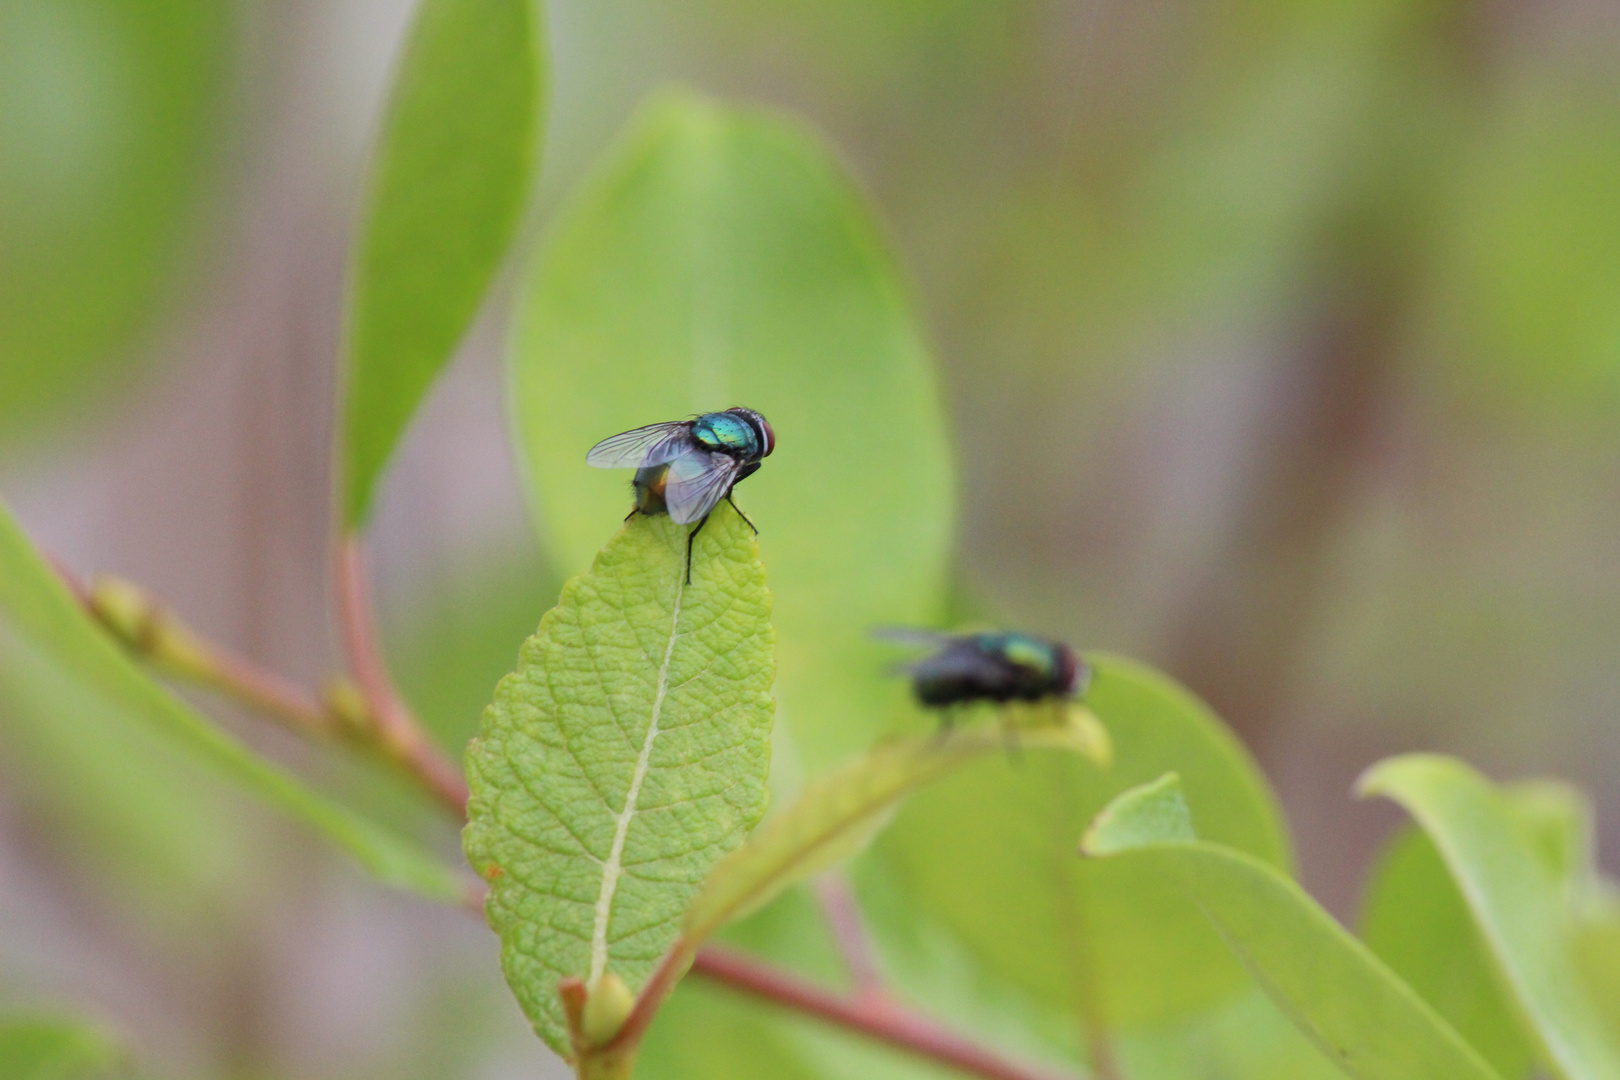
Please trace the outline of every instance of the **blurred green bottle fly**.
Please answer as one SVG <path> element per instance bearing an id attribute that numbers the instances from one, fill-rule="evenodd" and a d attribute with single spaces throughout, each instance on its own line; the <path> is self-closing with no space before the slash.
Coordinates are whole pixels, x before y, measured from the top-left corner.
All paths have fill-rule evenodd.
<path id="1" fill-rule="evenodd" d="M 982 702 L 999 704 L 1069 701 L 1082 697 L 1090 679 L 1090 668 L 1069 645 L 1014 630 L 952 635 L 905 629 L 879 630 L 878 637 L 934 648 L 931 654 L 900 669 L 910 677 L 915 696 L 922 706 L 943 709 Z"/>
<path id="2" fill-rule="evenodd" d="M 774 451 L 775 437 L 771 427 L 761 413 L 740 406 L 720 412 L 702 414 L 691 419 L 656 423 L 627 431 L 598 442 L 587 454 L 587 464 L 601 468 L 636 468 L 633 484 L 636 504 L 630 515 L 666 513 L 679 524 L 698 523 L 687 538 L 686 584 L 690 584 L 692 544 L 720 500 L 728 501 L 752 530 L 758 531 L 732 500 L 732 488 L 759 469 L 762 459 Z"/>

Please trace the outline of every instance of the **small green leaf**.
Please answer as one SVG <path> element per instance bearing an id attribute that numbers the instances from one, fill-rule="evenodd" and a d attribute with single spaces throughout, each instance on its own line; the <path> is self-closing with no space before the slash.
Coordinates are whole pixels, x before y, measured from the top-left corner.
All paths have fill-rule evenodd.
<path id="1" fill-rule="evenodd" d="M 1150 844 L 1190 842 L 1196 839 L 1190 811 L 1182 792 L 1179 774 L 1170 771 L 1156 781 L 1128 790 L 1112 800 L 1092 822 L 1082 840 L 1082 845 L 1090 855 L 1108 855 Z"/>
<path id="2" fill-rule="evenodd" d="M 523 649 L 517 670 L 502 681 L 467 757 L 472 793 L 464 845 L 471 864 L 492 883 L 486 911 L 500 937 L 506 978 L 538 1032 L 561 1054 L 570 1046 L 556 986 L 564 976 L 581 976 L 592 986 L 610 970 L 637 992 L 678 934 L 684 913 L 717 861 L 742 841 L 765 810 L 773 672 L 770 602 L 754 536 L 729 506 L 719 508 L 697 539 L 690 585 L 684 585 L 687 529 L 664 516 L 632 518 L 606 546 L 589 571 L 573 578 Z"/>
<path id="3" fill-rule="evenodd" d="M 1080 711 L 1071 724 L 1021 729 L 1013 734 L 985 728 L 960 730 L 947 737 L 903 737 L 890 740 L 807 786 L 792 805 L 774 815 L 747 843 L 719 864 L 686 915 L 683 937 L 694 947 L 730 921 L 758 909 L 789 886 L 856 854 L 887 824 L 899 803 L 914 790 L 984 755 L 1008 752 L 1015 739 L 1017 751 L 1042 748 L 1067 749 L 1089 756 L 1097 764 L 1107 763 L 1106 734 L 1088 712 Z"/>
<path id="4" fill-rule="evenodd" d="M 1602 1021 L 1584 990 L 1571 954 L 1573 922 L 1567 878 L 1556 852 L 1568 845 L 1548 844 L 1546 829 L 1525 828 L 1506 796 L 1470 767 L 1442 755 L 1412 754 L 1381 762 L 1364 776 L 1358 787 L 1363 794 L 1386 796 L 1403 806 L 1431 839 L 1467 903 L 1511 995 L 1541 1046 L 1547 1063 L 1563 1080 L 1612 1080 L 1620 1075 L 1620 1058 L 1604 1033 Z"/>
<path id="5" fill-rule="evenodd" d="M 954 471 L 930 359 L 894 265 L 865 201 L 830 148 L 798 124 L 760 110 L 728 108 L 688 94 L 664 94 L 644 109 L 606 162 L 566 208 L 525 284 L 511 362 L 513 427 L 538 527 L 563 570 L 586 566 L 604 530 L 630 509 L 629 473 L 588 468 L 582 459 L 593 442 L 631 427 L 736 405 L 758 408 L 772 423 L 779 442 L 759 473 L 737 488 L 737 498 L 756 525 L 770 571 L 777 630 L 781 719 L 800 758 L 781 762 L 811 775 L 842 762 L 892 730 L 892 713 L 908 709 L 903 681 L 886 677 L 868 635 L 872 626 L 936 624 L 952 545 Z"/>
<path id="6" fill-rule="evenodd" d="M 457 902 L 465 894 L 457 873 L 385 828 L 313 792 L 283 771 L 250 753 L 151 679 L 98 626 L 92 623 L 17 527 L 4 504 L 0 502 L 0 621 L 62 670 L 70 671 L 83 689 L 94 694 L 131 723 L 142 726 L 275 807 L 311 825 L 354 855 L 373 875 L 384 882 L 440 901 Z"/>
<path id="7" fill-rule="evenodd" d="M 1068 754 L 1035 751 L 1020 766 L 994 757 L 971 764 L 916 793 L 874 847 L 907 897 L 911 912 L 925 912 L 949 928 L 987 973 L 1048 1008 L 1107 1028 L 1159 1022 L 1195 1011 L 1241 991 L 1247 980 L 1239 962 L 1186 898 L 1155 876 L 1132 864 L 1074 859 L 1073 842 L 1108 801 L 1120 792 L 1174 770 L 1182 777 L 1186 800 L 1202 834 L 1286 871 L 1290 861 L 1284 827 L 1266 783 L 1241 746 L 1201 702 L 1157 672 L 1117 657 L 1087 653 L 1095 672 L 1085 703 L 1107 727 L 1115 763 L 1104 773 Z"/>
<path id="8" fill-rule="evenodd" d="M 348 317 L 348 367 L 342 466 L 344 524 L 356 528 L 368 514 L 376 481 L 420 401 L 468 329 L 518 227 L 532 185 L 542 124 L 543 73 L 541 7 L 533 0 L 422 0 L 395 76 L 387 114 L 376 150 L 354 265 Z"/>
<path id="9" fill-rule="evenodd" d="M 40 1016 L 0 1016 L 0 1076 L 10 1080 L 105 1080 L 129 1075 L 127 1055 L 121 1046 L 104 1031 L 78 1020 Z"/>
<path id="10" fill-rule="evenodd" d="M 1286 876 L 1247 853 L 1188 837 L 1188 818 L 1175 797 L 1180 784 L 1170 776 L 1120 796 L 1103 811 L 1088 834 L 1084 854 L 1107 861 L 1135 862 L 1161 875 L 1196 903 L 1270 996 L 1345 1074 L 1362 1080 L 1500 1080 L 1490 1066 L 1411 989 Z"/>
<path id="11" fill-rule="evenodd" d="M 1466 1038 L 1505 1077 L 1525 1077 L 1534 1061 L 1535 1052 L 1501 987 L 1492 960 L 1464 901 L 1430 840 L 1419 830 L 1408 825 L 1389 842 L 1369 879 L 1360 932 L 1367 945 Z"/>

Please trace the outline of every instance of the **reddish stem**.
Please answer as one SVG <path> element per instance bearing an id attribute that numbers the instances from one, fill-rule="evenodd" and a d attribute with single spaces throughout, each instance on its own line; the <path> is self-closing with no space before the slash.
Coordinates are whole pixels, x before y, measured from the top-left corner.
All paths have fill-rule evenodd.
<path id="1" fill-rule="evenodd" d="M 1071 1080 L 1066 1075 L 1014 1063 L 918 1015 L 881 993 L 852 997 L 841 996 L 728 949 L 708 946 L 698 952 L 691 970 L 710 979 L 911 1052 L 950 1067 L 991 1080 Z"/>
<path id="2" fill-rule="evenodd" d="M 313 734 L 329 734 L 331 729 L 330 719 L 318 701 L 300 687 L 283 677 L 209 641 L 207 646 L 210 663 L 215 674 L 215 685 L 241 700 Z"/>
<path id="3" fill-rule="evenodd" d="M 611 1052 L 636 1047 L 665 999 L 693 963 L 693 950 L 682 937 L 676 941 L 637 996 L 633 1009 L 618 1033 L 602 1050 Z"/>
<path id="4" fill-rule="evenodd" d="M 846 877 L 835 872 L 824 875 L 815 882 L 815 892 L 837 949 L 854 983 L 857 996 L 882 995 L 885 980 L 877 961 L 874 948 L 852 889 Z"/>
<path id="5" fill-rule="evenodd" d="M 468 789 L 460 770 L 432 741 L 396 691 L 389 676 L 372 615 L 366 579 L 361 538 L 351 534 L 343 539 L 337 555 L 336 575 L 337 599 L 345 644 L 353 671 L 376 725 L 381 746 L 459 817 L 465 817 Z"/>
<path id="6" fill-rule="evenodd" d="M 227 694 L 279 720 L 306 735 L 330 735 L 332 724 L 317 698 L 288 679 L 211 640 L 205 639 L 173 619 L 168 610 L 154 602 L 147 620 L 152 626 L 164 621 L 172 632 L 183 634 L 188 656 L 196 661 L 180 666 L 171 662 L 163 668 L 170 673 Z M 67 588 L 86 611 L 97 618 L 101 617 L 92 591 L 71 568 L 53 554 L 45 551 L 44 556 Z"/>

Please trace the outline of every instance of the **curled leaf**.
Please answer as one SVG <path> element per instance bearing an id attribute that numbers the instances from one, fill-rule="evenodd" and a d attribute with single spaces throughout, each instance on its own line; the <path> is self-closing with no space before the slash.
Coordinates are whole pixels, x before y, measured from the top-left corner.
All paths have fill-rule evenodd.
<path id="1" fill-rule="evenodd" d="M 858 853 L 887 824 L 901 801 L 914 790 L 978 758 L 1024 747 L 1072 750 L 1105 767 L 1109 758 L 1107 732 L 1089 711 L 1077 709 L 1060 714 L 1060 722 L 1003 732 L 988 728 L 961 729 L 945 737 L 914 737 L 891 739 L 807 786 L 793 804 L 771 817 L 749 841 L 718 865 L 685 917 L 683 936 L 695 946 L 726 923 L 758 909 L 789 886 Z"/>
<path id="2" fill-rule="evenodd" d="M 1137 862 L 1170 881 L 1196 904 L 1279 1007 L 1347 1075 L 1365 1080 L 1499 1080 L 1495 1071 L 1432 1008 L 1286 876 L 1255 857 L 1218 844 L 1198 841 L 1177 777 L 1170 775 L 1121 794 L 1096 818 L 1081 847 L 1092 858 Z"/>

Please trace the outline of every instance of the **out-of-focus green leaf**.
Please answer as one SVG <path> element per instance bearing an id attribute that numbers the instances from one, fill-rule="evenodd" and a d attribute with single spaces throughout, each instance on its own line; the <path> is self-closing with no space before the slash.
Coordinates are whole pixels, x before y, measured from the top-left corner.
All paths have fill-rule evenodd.
<path id="1" fill-rule="evenodd" d="M 0 237 L 0 439 L 51 414 L 62 400 L 123 382 L 115 364 L 129 359 L 138 346 L 130 339 L 159 313 L 195 227 L 231 94 L 229 81 L 236 50 L 236 7 L 209 0 L 60 0 L 0 5 Z"/>
<path id="2" fill-rule="evenodd" d="M 739 404 L 763 411 L 779 436 L 776 450 L 737 495 L 758 528 L 775 598 L 781 712 L 807 773 L 815 773 L 867 747 L 884 728 L 886 710 L 902 708 L 904 687 L 879 672 L 866 634 L 873 625 L 931 623 L 938 618 L 952 529 L 953 471 L 930 364 L 894 267 L 865 205 L 829 149 L 797 125 L 758 111 L 729 109 L 686 95 L 666 95 L 647 108 L 603 168 L 568 208 L 525 287 L 510 384 L 520 456 L 548 547 L 565 567 L 584 565 L 604 527 L 630 509 L 629 473 L 589 469 L 583 457 L 594 442 L 627 428 Z"/>
<path id="3" fill-rule="evenodd" d="M 405 617 L 390 623 L 386 638 L 400 688 L 423 722 L 444 746 L 460 751 L 477 732 L 479 718 L 498 680 L 511 670 L 522 642 L 533 633 L 542 614 L 555 604 L 561 584 L 549 574 L 531 545 L 520 551 L 476 551 L 470 557 L 477 569 L 456 567 L 431 574 L 431 594 L 413 598 Z"/>
<path id="4" fill-rule="evenodd" d="M 0 618 L 0 783 L 9 799 L 51 837 L 51 855 L 82 878 L 98 882 L 132 924 L 166 935 L 167 941 L 205 949 L 230 930 L 232 914 L 267 883 L 253 857 L 246 803 L 219 774 L 146 726 L 132 723 L 126 711 L 81 684 L 72 670 L 24 639 L 11 624 Z"/>
<path id="5" fill-rule="evenodd" d="M 1414 754 L 1386 760 L 1368 772 L 1358 786 L 1363 794 L 1387 796 L 1404 807 L 1430 838 L 1469 908 L 1511 996 L 1540 1045 L 1546 1064 L 1566 1080 L 1609 1080 L 1620 1075 L 1620 1060 L 1605 1034 L 1602 1021 L 1585 993 L 1571 955 L 1573 915 L 1565 882 L 1548 858 L 1548 846 L 1518 820 L 1508 799 L 1477 772 L 1458 761 L 1440 755 Z"/>
<path id="6" fill-rule="evenodd" d="M 40 1016 L 0 1016 L 0 1076 L 10 1080 L 108 1080 L 129 1075 L 127 1056 L 121 1046 L 104 1031 L 80 1021 Z"/>
<path id="7" fill-rule="evenodd" d="M 1535 1049 L 1522 1032 L 1520 1021 L 1501 988 L 1487 948 L 1480 938 L 1466 904 L 1429 839 L 1420 830 L 1408 826 L 1389 843 L 1372 874 L 1362 917 L 1361 936 L 1372 950 L 1429 1003 L 1506 1078 L 1523 1078 L 1534 1063 Z"/>
<path id="8" fill-rule="evenodd" d="M 1620 182 L 1620 116 L 1613 85 L 1597 90 L 1584 73 L 1571 80 L 1568 69 L 1548 65 L 1503 97 L 1506 107 L 1486 119 L 1441 227 L 1444 242 L 1436 259 L 1432 311 L 1443 356 L 1450 356 L 1453 389 L 1522 414 L 1528 408 L 1565 422 L 1584 413 L 1608 419 L 1620 392 L 1620 217 L 1620 207 L 1610 195 Z"/>
<path id="9" fill-rule="evenodd" d="M 1533 848 L 1572 901 L 1576 899 L 1575 894 L 1594 885 L 1597 871 L 1594 860 L 1592 815 L 1589 800 L 1580 790 L 1566 783 L 1550 780 L 1532 780 L 1503 786 L 1501 793 L 1510 812 L 1530 841 Z"/>
<path id="10" fill-rule="evenodd" d="M 537 1031 L 562 1055 L 570 1045 L 557 988 L 563 976 L 584 976 L 592 989 L 610 971 L 638 990 L 679 933 L 682 916 L 718 860 L 741 842 L 765 810 L 773 675 L 770 599 L 755 537 L 732 509 L 722 506 L 696 541 L 689 586 L 684 584 L 687 529 L 664 516 L 632 518 L 607 545 L 588 572 L 574 577 L 523 649 L 516 671 L 502 681 L 467 756 L 472 793 L 465 846 L 469 862 L 491 882 L 487 916 L 502 940 L 502 962 L 509 983 Z"/>
<path id="11" fill-rule="evenodd" d="M 1253 974 L 1266 992 L 1345 1074 L 1365 1080 L 1500 1080 L 1490 1066 L 1428 1005 L 1286 876 L 1247 853 L 1196 839 L 1193 820 L 1174 776 L 1122 793 L 1096 819 L 1083 840 L 1082 851 L 1091 858 L 1135 862 L 1160 875 L 1191 897 Z"/>
<path id="12" fill-rule="evenodd" d="M 751 1080 L 763 1076 L 785 1080 L 814 1080 L 825 1075 L 811 1066 L 783 1026 L 780 1011 L 696 979 L 685 979 L 663 1005 L 645 1037 L 638 1056 L 636 1076 L 654 1080 Z"/>
<path id="13" fill-rule="evenodd" d="M 747 995 L 722 987 L 712 997 L 714 1009 L 739 1009 L 755 1017 L 790 1048 L 793 1066 L 829 1080 L 856 1077 L 868 1080 L 944 1080 L 961 1076 L 957 1071 L 785 1009 L 753 1006 Z M 794 886 L 760 911 L 725 927 L 720 940 L 818 984 L 849 991 L 849 973 L 828 930 L 825 912 L 807 887 Z M 992 1016 L 982 995 L 959 1001 L 964 1011 L 938 1007 L 942 971 L 932 969 L 920 980 L 911 980 L 893 966 L 885 965 L 884 973 L 899 996 L 964 1035 L 1001 1050 L 1010 1060 L 1066 1064 L 1024 1031 L 1010 1032 L 1001 1015 Z M 695 972 L 684 979 L 681 986 L 703 987 L 713 984 Z M 752 1072 L 736 1076 L 775 1075 L 757 1060 Z M 662 1074 L 646 1070 L 645 1075 L 655 1079 Z M 971 981 L 971 971 L 957 972 Z"/>
<path id="14" fill-rule="evenodd" d="M 1083 845 L 1087 854 L 1104 856 L 1151 844 L 1193 842 L 1196 838 L 1178 774 L 1170 772 L 1158 779 L 1123 792 L 1108 804 L 1094 819 L 1084 837 Z"/>
<path id="15" fill-rule="evenodd" d="M 1107 1027 L 1154 1022 L 1203 1007 L 1242 989 L 1245 973 L 1190 901 L 1145 867 L 1127 862 L 1075 860 L 1074 839 L 1109 799 L 1130 787 L 1177 770 L 1203 835 L 1286 871 L 1290 861 L 1284 829 L 1268 787 L 1240 745 L 1203 704 L 1156 672 L 1116 657 L 1087 654 L 1096 672 L 1085 702 L 1107 727 L 1115 751 L 1113 768 L 1101 773 L 1070 755 L 1033 751 L 1021 763 L 989 758 L 943 779 L 914 796 L 876 846 L 917 910 L 926 911 L 952 930 L 989 973 L 1070 1016 L 1083 1011 Z"/>
<path id="16" fill-rule="evenodd" d="M 1116 1040 L 1124 1074 L 1132 1080 L 1338 1080 L 1343 1075 L 1262 991 L 1254 989 L 1214 1009 L 1171 1024 L 1127 1033 Z"/>
<path id="17" fill-rule="evenodd" d="M 693 945 L 706 939 L 724 924 L 763 906 L 786 888 L 859 852 L 889 821 L 896 807 L 909 793 L 984 755 L 1006 752 L 1010 735 L 1001 731 L 980 728 L 956 731 L 949 737 L 901 737 L 883 743 L 831 773 L 811 782 L 791 805 L 774 815 L 746 844 L 720 862 L 687 912 L 682 935 Z M 1107 734 L 1089 713 L 1076 709 L 1063 724 L 1019 729 L 1015 736 L 1019 750 L 1045 748 L 1072 750 L 1104 766 L 1108 760 Z"/>
<path id="18" fill-rule="evenodd" d="M 253 755 L 150 679 L 110 638 L 85 615 L 48 566 L 39 557 L 0 502 L 0 620 L 25 643 L 73 677 L 81 687 L 124 715 L 130 724 L 141 725 L 275 807 L 311 825 L 354 855 L 372 874 L 384 882 L 438 900 L 456 902 L 463 894 L 458 877 L 451 869 L 388 830 L 316 794 L 279 769 Z"/>
<path id="19" fill-rule="evenodd" d="M 532 185 L 542 124 L 543 69 L 541 7 L 535 0 L 422 0 L 394 81 L 386 119 L 378 143 L 353 273 L 342 467 L 344 523 L 351 528 L 361 523 L 369 510 L 375 483 L 420 401 L 468 329 L 516 231 Z"/>
<path id="20" fill-rule="evenodd" d="M 1620 1036 L 1620 898 L 1615 895 L 1612 884 L 1603 888 L 1578 908 L 1573 954 L 1585 988 L 1611 1036 Z"/>

